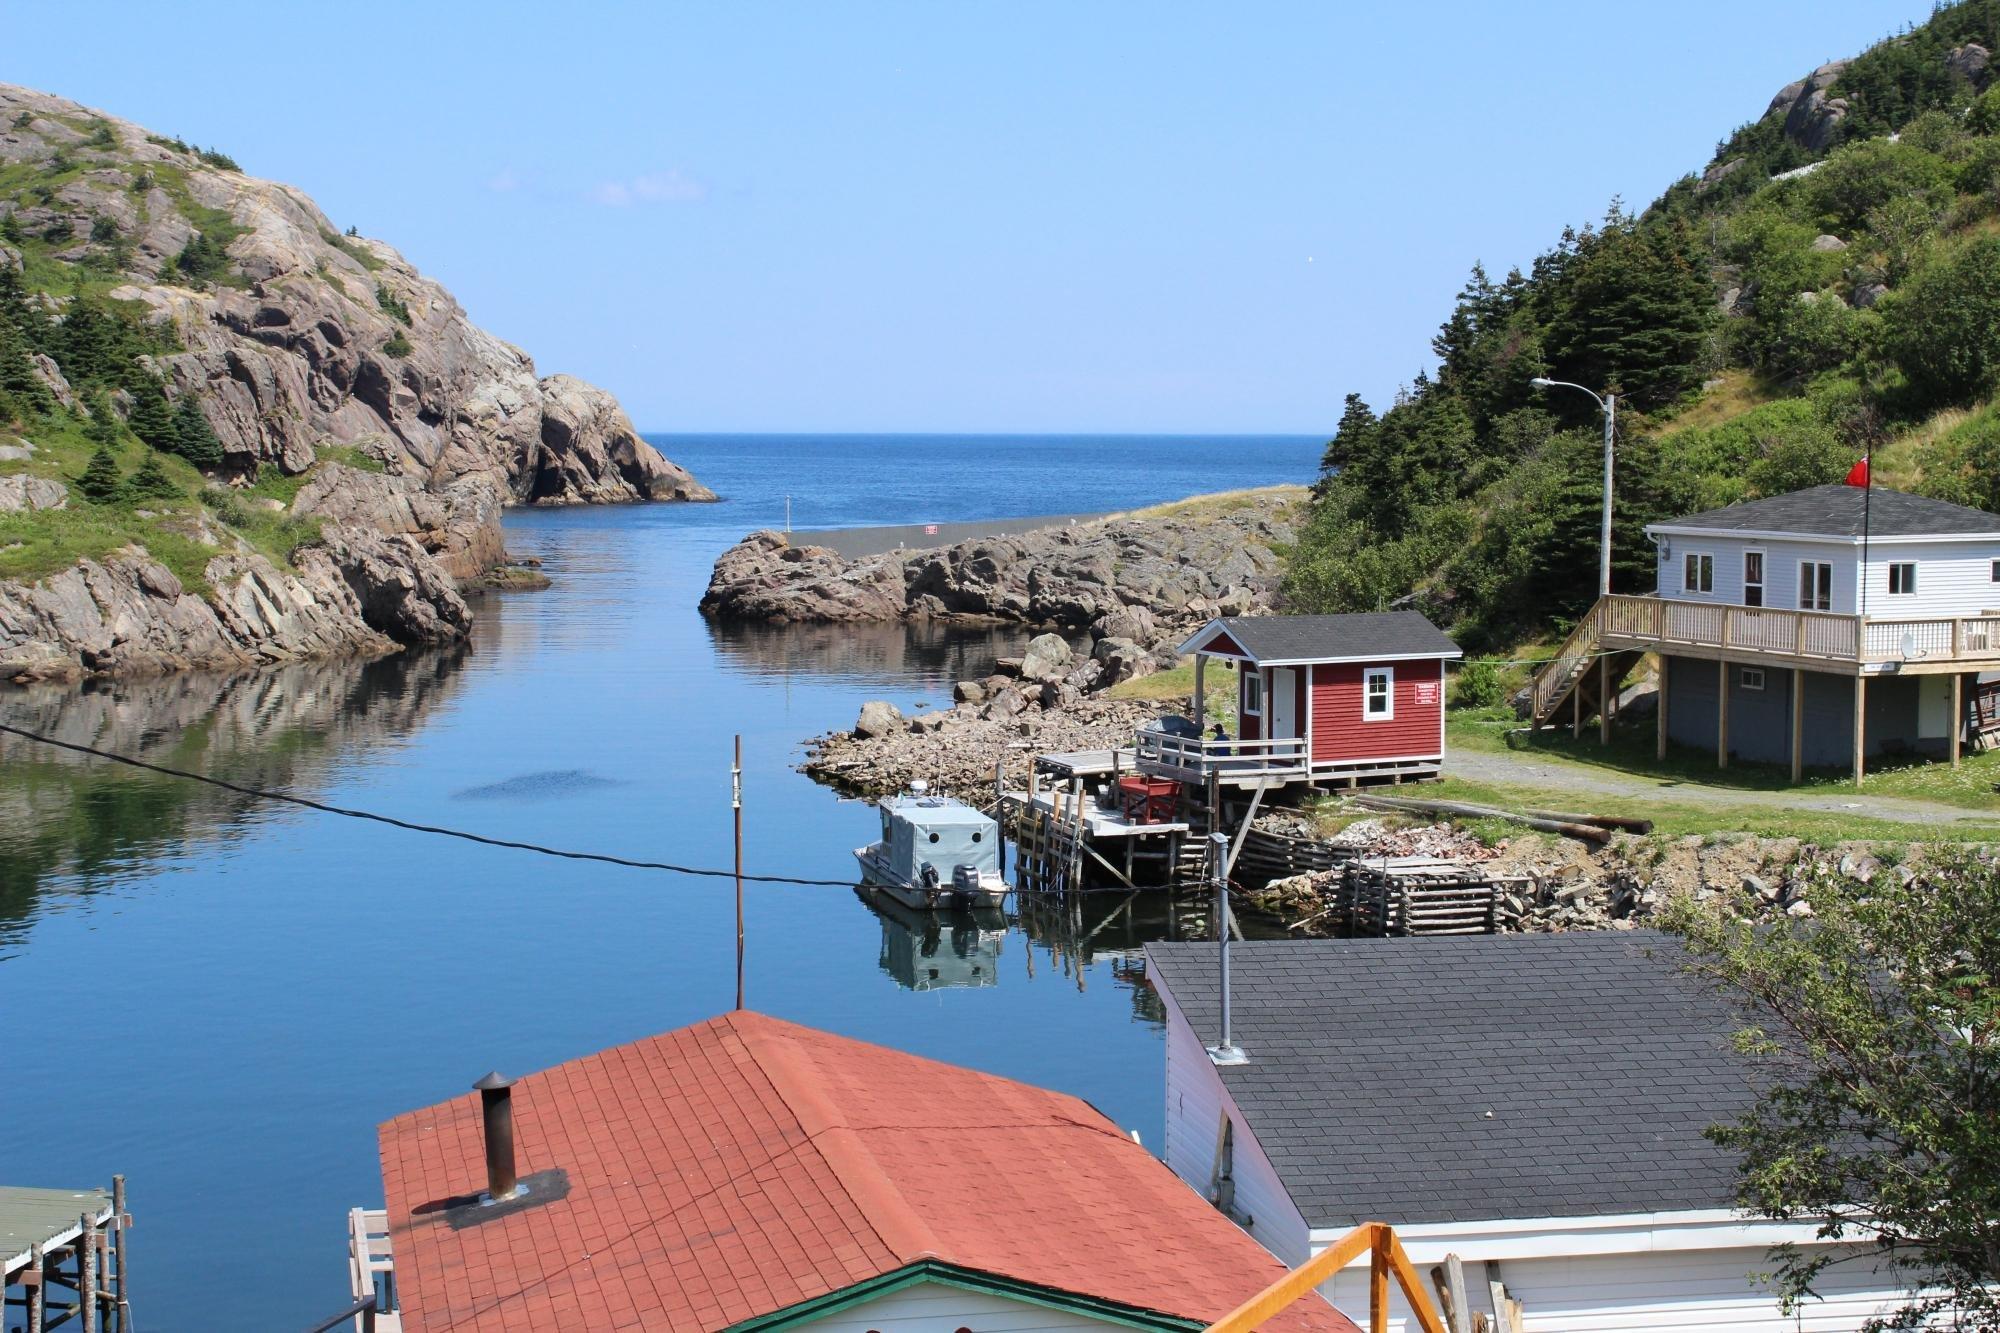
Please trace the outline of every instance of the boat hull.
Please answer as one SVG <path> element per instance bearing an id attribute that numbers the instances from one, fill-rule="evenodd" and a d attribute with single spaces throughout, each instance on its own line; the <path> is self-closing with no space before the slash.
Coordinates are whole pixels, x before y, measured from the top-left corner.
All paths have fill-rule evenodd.
<path id="1" fill-rule="evenodd" d="M 943 882 L 933 890 L 896 873 L 889 864 L 882 842 L 854 849 L 866 883 L 902 905 L 919 910 L 932 910 L 953 906 L 976 907 L 1001 905 L 1008 891 L 1006 882 L 993 872 L 982 872 L 977 889 L 968 891 Z"/>

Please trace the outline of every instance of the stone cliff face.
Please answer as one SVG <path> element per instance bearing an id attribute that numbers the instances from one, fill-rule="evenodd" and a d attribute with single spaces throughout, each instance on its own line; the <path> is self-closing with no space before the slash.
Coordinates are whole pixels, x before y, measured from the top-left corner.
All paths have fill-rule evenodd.
<path id="1" fill-rule="evenodd" d="M 847 559 L 826 548 L 794 545 L 780 532 L 756 532 L 720 557 L 701 605 L 702 613 L 723 621 L 818 622 L 949 620 L 1012 622 L 1141 639 L 1126 622 L 1139 612 L 1149 624 L 1176 628 L 1217 615 L 1245 613 L 1270 606 L 1282 571 L 1276 548 L 1292 543 L 1303 493 L 1295 487 L 1215 499 L 1157 513 L 966 541 L 948 547 Z"/>
<path id="2" fill-rule="evenodd" d="M 222 483 L 272 467 L 287 475 L 313 474 L 292 503 L 298 517 L 322 519 L 325 544 L 299 552 L 294 573 L 222 542 L 208 576 L 215 598 L 195 597 L 141 573 L 152 563 L 141 551 L 89 563 L 31 586 L 0 583 L 0 678 L 275 660 L 453 638 L 469 620 L 453 581 L 475 576 L 504 558 L 498 516 L 505 505 L 713 499 L 713 494 L 643 441 L 609 393 L 566 375 L 539 377 L 528 354 L 473 325 L 450 294 L 379 241 L 344 235 L 301 191 L 226 169 L 140 127 L 48 95 L 0 83 L 0 163 L 58 183 L 0 197 L 9 235 L 55 239 L 52 262 L 117 267 L 106 295 L 142 311 L 182 349 L 152 358 L 173 400 L 192 395 L 223 444 Z M 190 277 L 180 257 L 202 235 L 222 246 L 227 263 L 206 282 Z M 0 492 L 0 508 L 50 508 L 50 497 L 15 497 Z M 21 267 L 22 253 L 0 241 L 0 264 Z M 68 391 L 52 365 L 43 371 L 58 399 Z M 364 465 L 350 468 L 327 460 L 329 449 Z"/>

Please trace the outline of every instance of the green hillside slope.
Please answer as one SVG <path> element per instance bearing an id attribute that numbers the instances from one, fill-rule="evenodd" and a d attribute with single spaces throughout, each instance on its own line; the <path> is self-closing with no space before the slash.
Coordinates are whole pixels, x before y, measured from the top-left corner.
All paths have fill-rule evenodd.
<path id="1" fill-rule="evenodd" d="M 1482 647 L 1514 642 L 1577 615 L 1595 596 L 1602 442 L 1595 410 L 1581 393 L 1533 389 L 1535 375 L 1579 382 L 1620 394 L 1614 587 L 1651 589 L 1651 554 L 1642 525 L 1670 515 L 1839 479 L 1862 453 L 1873 453 L 1880 482 L 2000 510 L 2000 411 L 1990 402 L 2000 378 L 2000 84 L 1987 60 L 2000 46 L 2000 0 L 1966 0 L 1851 60 L 1827 65 L 1781 91 L 1763 116 L 1724 140 L 1705 172 L 1682 179 L 1636 216 L 1615 205 L 1598 225 L 1567 231 L 1527 268 L 1495 281 L 1477 267 L 1432 344 L 1438 362 L 1380 414 L 1351 394 L 1285 586 L 1299 610 L 1367 609 L 1405 597 Z"/>

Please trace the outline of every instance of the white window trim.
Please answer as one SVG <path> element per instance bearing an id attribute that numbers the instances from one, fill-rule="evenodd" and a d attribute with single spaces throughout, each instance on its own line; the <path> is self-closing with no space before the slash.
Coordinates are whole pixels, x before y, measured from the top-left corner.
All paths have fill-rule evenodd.
<path id="1" fill-rule="evenodd" d="M 1264 684 L 1261 670 L 1251 669 L 1243 671 L 1243 704 L 1241 709 L 1242 715 L 1262 718 L 1263 713 L 1263 702 Z"/>
<path id="2" fill-rule="evenodd" d="M 1740 682 L 1741 688 L 1747 691 L 1756 691 L 1760 692 L 1766 690 L 1766 677 L 1763 668 L 1741 668 Z M 1751 683 L 1754 676 L 1755 684 Z"/>
<path id="3" fill-rule="evenodd" d="M 1798 611 L 1831 611 L 1833 599 L 1832 578 L 1832 562 L 1807 559 L 1801 559 L 1798 563 Z M 1816 606 L 1817 596 L 1809 596 L 1805 570 L 1815 570 L 1812 588 L 1816 594 L 1818 578 L 1817 571 L 1823 568 L 1827 571 L 1827 605 L 1823 607 Z"/>
<path id="4" fill-rule="evenodd" d="M 1917 589 L 1917 561 L 1889 561 L 1887 565 L 1887 577 L 1889 596 L 1915 596 Z M 1904 587 L 1899 590 L 1896 586 L 1896 570 L 1900 567 L 1908 570 L 1908 577 Z"/>
<path id="5" fill-rule="evenodd" d="M 1683 553 L 1682 570 L 1684 595 L 1702 596 L 1713 595 L 1714 583 L 1714 555 L 1712 551 L 1690 550 Z M 1705 565 L 1708 576 L 1706 588 L 1699 587 L 1698 573 Z M 1697 577 L 1690 579 L 1689 574 L 1689 564 L 1693 564 Z"/>
<path id="6" fill-rule="evenodd" d="M 1365 667 L 1362 674 L 1363 693 L 1362 700 L 1362 719 L 1365 723 L 1393 720 L 1395 713 L 1395 673 L 1393 667 Z M 1385 678 L 1387 686 L 1386 693 L 1386 712 L 1372 713 L 1369 708 L 1371 695 L 1370 686 L 1371 678 L 1379 676 Z"/>
<path id="7" fill-rule="evenodd" d="M 1767 551 L 1763 548 L 1748 547 L 1743 550 L 1743 604 L 1748 607 L 1748 589 L 1753 586 L 1760 590 L 1759 607 L 1767 606 L 1769 599 L 1769 581 L 1770 563 Z M 1760 578 L 1753 584 L 1749 578 L 1749 558 L 1752 554 L 1758 557 Z"/>

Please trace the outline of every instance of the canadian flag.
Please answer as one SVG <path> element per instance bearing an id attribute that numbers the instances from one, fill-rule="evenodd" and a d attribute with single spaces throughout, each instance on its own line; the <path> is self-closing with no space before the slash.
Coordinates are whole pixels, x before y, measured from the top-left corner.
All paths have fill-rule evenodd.
<path id="1" fill-rule="evenodd" d="M 1850 470 L 1844 478 L 1844 485 L 1867 488 L 1870 484 L 1870 464 L 1868 456 L 1864 455 Z"/>

